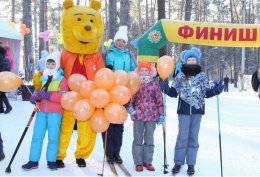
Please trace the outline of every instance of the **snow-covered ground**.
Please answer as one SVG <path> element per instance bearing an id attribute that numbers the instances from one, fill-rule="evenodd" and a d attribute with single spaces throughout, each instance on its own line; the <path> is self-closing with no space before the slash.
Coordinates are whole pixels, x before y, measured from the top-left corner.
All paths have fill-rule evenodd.
<path id="1" fill-rule="evenodd" d="M 222 146 L 223 166 L 223 170 L 224 176 L 260 176 L 260 101 L 254 92 L 250 91 L 239 92 L 234 88 L 228 93 L 224 92 L 219 96 Z M 0 164 L 0 176 L 95 176 L 102 171 L 103 152 L 101 135 L 98 133 L 96 144 L 93 152 L 90 157 L 86 160 L 87 168 L 81 168 L 77 167 L 73 154 L 75 150 L 75 144 L 78 132 L 74 131 L 69 148 L 67 152 L 67 158 L 64 160 L 66 167 L 55 171 L 50 171 L 47 167 L 45 155 L 46 149 L 46 137 L 40 162 L 39 168 L 31 171 L 25 171 L 21 169 L 21 165 L 28 162 L 31 137 L 32 137 L 33 123 L 30 127 L 11 167 L 12 173 L 8 174 L 4 172 L 9 162 L 33 109 L 33 105 L 28 102 L 24 102 L 18 99 L 11 101 L 14 110 L 9 114 L 0 114 L 0 129 L 4 143 L 4 150 L 6 157 Z M 219 137 L 218 124 L 217 101 L 216 96 L 206 100 L 206 113 L 203 117 L 201 125 L 200 135 L 199 139 L 200 145 L 197 161 L 195 176 L 220 176 Z M 153 165 L 157 168 L 155 172 L 149 172 L 145 170 L 142 172 L 136 172 L 132 157 L 131 149 L 131 145 L 133 138 L 132 120 L 127 120 L 125 126 L 123 144 L 121 154 L 125 165 L 133 176 L 170 176 L 171 174 L 163 174 L 163 135 L 161 126 L 157 126 L 155 134 L 155 148 Z M 166 128 L 167 134 L 167 158 L 170 171 L 173 166 L 174 147 L 176 139 L 178 124 L 176 110 L 178 100 L 167 97 L 167 124 Z M 185 164 L 177 176 L 187 176 L 186 173 L 187 166 Z M 113 176 L 107 165 L 105 165 L 104 176 Z M 118 169 L 119 176 L 125 175 Z"/>

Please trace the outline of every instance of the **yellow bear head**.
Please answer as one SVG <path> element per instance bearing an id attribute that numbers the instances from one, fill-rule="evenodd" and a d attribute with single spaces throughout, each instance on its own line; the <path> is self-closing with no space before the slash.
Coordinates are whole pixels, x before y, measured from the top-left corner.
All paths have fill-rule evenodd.
<path id="1" fill-rule="evenodd" d="M 100 42 L 104 31 L 104 27 L 101 15 L 98 11 L 101 7 L 101 3 L 95 0 L 91 0 L 89 6 L 74 5 L 73 0 L 65 0 L 63 3 L 64 10 L 61 19 L 61 32 L 64 42 L 64 48 L 69 51 L 73 53 L 80 54 L 90 54 L 97 53 L 99 48 Z"/>

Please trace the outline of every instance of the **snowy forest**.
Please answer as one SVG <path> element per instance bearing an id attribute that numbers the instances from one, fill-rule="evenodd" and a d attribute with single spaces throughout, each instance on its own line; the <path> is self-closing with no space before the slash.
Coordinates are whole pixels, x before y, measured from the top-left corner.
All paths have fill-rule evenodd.
<path id="1" fill-rule="evenodd" d="M 260 20 L 260 1 L 256 0 L 101 0 L 102 6 L 101 12 L 102 12 L 105 29 L 103 40 L 100 47 L 100 53 L 105 50 L 104 42 L 112 38 L 120 25 L 127 25 L 129 28 L 129 41 L 133 40 L 141 36 L 154 24 L 160 19 L 164 18 L 173 20 L 205 22 L 212 23 L 252 24 L 258 24 Z M 13 22 L 16 24 L 23 23 L 32 31 L 29 34 L 24 36 L 22 53 L 23 59 L 23 68 L 26 74 L 26 80 L 29 81 L 34 71 L 29 72 L 30 68 L 35 68 L 35 64 L 39 58 L 39 53 L 43 48 L 49 51 L 62 50 L 63 46 L 58 39 L 60 28 L 60 15 L 63 11 L 62 4 L 63 0 L 0 0 L 1 5 L 0 10 L 0 18 Z M 232 81 L 237 80 L 238 74 L 241 70 L 241 48 L 231 47 L 220 47 L 198 46 L 202 52 L 202 69 L 206 72 L 210 79 L 220 78 L 221 80 L 227 74 Z M 259 64 L 260 60 L 260 53 L 259 48 L 245 48 L 245 67 L 244 74 L 252 74 Z M 179 58 L 179 53 L 190 46 L 186 44 L 171 43 L 160 50 L 160 55 L 170 55 L 176 62 Z M 51 32 L 49 40 L 45 41 L 39 37 L 39 33 L 48 30 Z M 75 0 L 75 3 L 83 5 L 89 3 L 88 0 Z M 136 49 L 132 46 L 128 44 L 131 51 L 136 54 Z"/>

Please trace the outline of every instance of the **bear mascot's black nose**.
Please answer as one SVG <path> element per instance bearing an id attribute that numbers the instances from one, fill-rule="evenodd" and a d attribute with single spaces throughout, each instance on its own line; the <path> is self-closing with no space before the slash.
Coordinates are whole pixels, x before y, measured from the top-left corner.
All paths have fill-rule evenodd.
<path id="1" fill-rule="evenodd" d="M 87 25 L 83 28 L 86 28 L 84 29 L 88 31 L 91 30 L 91 26 Z"/>

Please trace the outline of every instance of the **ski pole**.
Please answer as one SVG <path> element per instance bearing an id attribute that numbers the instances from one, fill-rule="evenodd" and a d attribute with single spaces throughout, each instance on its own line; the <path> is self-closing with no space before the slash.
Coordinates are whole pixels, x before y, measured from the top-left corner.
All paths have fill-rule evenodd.
<path id="1" fill-rule="evenodd" d="M 104 152 L 103 163 L 102 168 L 102 172 L 103 173 L 99 174 L 98 175 L 103 177 L 104 173 L 104 169 L 105 159 L 107 144 L 107 130 L 105 133 L 105 139 Z"/>
<path id="2" fill-rule="evenodd" d="M 15 150 L 9 163 L 5 171 L 7 173 L 11 173 L 11 165 L 17 153 L 22 142 L 29 127 L 32 121 L 34 116 L 35 116 L 35 114 L 38 110 L 38 109 L 40 102 L 37 102 L 35 107 L 30 117 L 29 121 L 28 121 L 26 126 L 20 139 L 18 144 L 17 145 Z"/>
<path id="3" fill-rule="evenodd" d="M 167 120 L 165 120 L 162 125 L 163 133 L 164 149 L 164 166 L 163 164 L 164 169 L 163 173 L 166 174 L 169 172 L 166 170 L 168 167 L 167 161 L 166 148 L 166 126 L 165 121 Z M 164 106 L 164 116 L 166 116 L 166 95 L 164 91 L 163 92 L 164 98 L 163 97 L 164 104 L 163 102 Z"/>
<path id="4" fill-rule="evenodd" d="M 219 142 L 220 154 L 220 158 L 221 172 L 221 177 L 223 177 L 223 173 L 222 158 L 222 152 L 221 141 L 221 137 L 220 122 L 220 118 L 219 103 L 219 97 L 217 94 L 216 98 L 217 96 L 217 104 L 218 118 L 218 126 L 219 138 Z"/>

